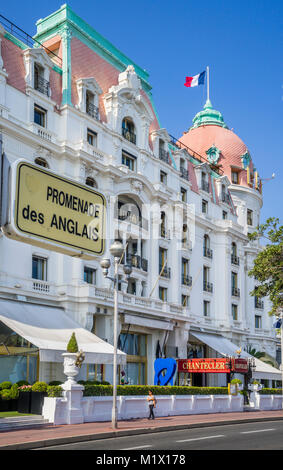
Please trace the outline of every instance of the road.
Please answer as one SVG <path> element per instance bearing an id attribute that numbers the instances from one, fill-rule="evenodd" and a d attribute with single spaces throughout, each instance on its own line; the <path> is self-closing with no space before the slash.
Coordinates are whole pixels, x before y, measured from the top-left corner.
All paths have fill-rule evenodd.
<path id="1" fill-rule="evenodd" d="M 142 451 L 169 450 L 270 450 L 283 450 L 283 421 L 260 422 L 225 425 L 199 428 L 166 432 L 159 432 L 141 435 L 120 437 L 68 444 L 49 447 L 45 447 L 44 450 L 91 450 L 108 451 L 113 450 L 138 452 Z"/>

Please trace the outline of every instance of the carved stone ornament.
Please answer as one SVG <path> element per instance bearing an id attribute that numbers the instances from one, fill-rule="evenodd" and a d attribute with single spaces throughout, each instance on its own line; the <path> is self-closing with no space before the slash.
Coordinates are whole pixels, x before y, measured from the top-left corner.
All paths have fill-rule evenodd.
<path id="1" fill-rule="evenodd" d="M 138 193 L 138 194 L 142 191 L 143 187 L 143 183 L 139 182 L 141 181 L 135 180 L 131 180 L 131 186 L 132 190 Z"/>
<path id="2" fill-rule="evenodd" d="M 209 162 L 213 164 L 217 164 L 218 161 L 220 157 L 221 152 L 214 144 L 206 151 L 207 157 Z"/>

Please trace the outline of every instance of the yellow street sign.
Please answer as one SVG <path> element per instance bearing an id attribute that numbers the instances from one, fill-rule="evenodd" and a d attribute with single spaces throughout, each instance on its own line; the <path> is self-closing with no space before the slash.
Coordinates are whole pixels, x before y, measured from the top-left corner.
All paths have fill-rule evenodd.
<path id="1" fill-rule="evenodd" d="M 105 222 L 106 202 L 104 196 L 95 190 L 76 182 L 54 174 L 44 168 L 38 167 L 22 160 L 17 166 L 16 171 L 14 225 L 18 231 L 31 239 L 30 243 L 36 244 L 37 239 L 45 243 L 51 243 L 57 245 L 56 251 L 61 251 L 58 247 L 62 246 L 62 252 L 74 251 L 83 254 L 101 255 L 104 251 L 105 246 Z"/>

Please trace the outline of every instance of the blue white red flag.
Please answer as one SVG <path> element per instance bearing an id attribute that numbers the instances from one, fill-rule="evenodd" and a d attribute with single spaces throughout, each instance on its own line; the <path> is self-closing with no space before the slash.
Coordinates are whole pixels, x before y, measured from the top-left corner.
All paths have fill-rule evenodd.
<path id="1" fill-rule="evenodd" d="M 188 87 L 192 87 L 197 86 L 203 84 L 204 84 L 205 77 L 206 71 L 203 71 L 203 72 L 199 74 L 192 77 L 186 77 L 186 81 L 184 85 L 184 86 Z"/>

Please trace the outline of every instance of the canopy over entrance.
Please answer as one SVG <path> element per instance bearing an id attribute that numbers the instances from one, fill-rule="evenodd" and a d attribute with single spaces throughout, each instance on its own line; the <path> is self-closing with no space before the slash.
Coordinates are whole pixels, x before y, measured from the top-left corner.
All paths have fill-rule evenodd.
<path id="1" fill-rule="evenodd" d="M 219 353 L 223 356 L 238 356 L 236 351 L 240 349 L 239 347 L 223 336 L 199 332 L 191 332 L 191 335 Z M 256 368 L 253 374 L 253 378 L 259 379 L 276 380 L 282 380 L 281 371 L 262 361 L 252 356 L 242 349 L 240 355 L 243 358 L 254 358 Z"/>
<path id="2" fill-rule="evenodd" d="M 5 300 L 0 300 L 0 321 L 39 349 L 40 362 L 63 362 L 62 352 L 66 352 L 68 342 L 73 332 L 75 333 L 79 349 L 83 350 L 85 354 L 85 363 L 98 364 L 109 364 L 113 362 L 114 347 L 87 330 L 77 323 L 65 313 L 63 309 L 21 301 Z M 126 354 L 118 350 L 117 357 L 118 364 L 122 364 L 126 363 Z"/>

